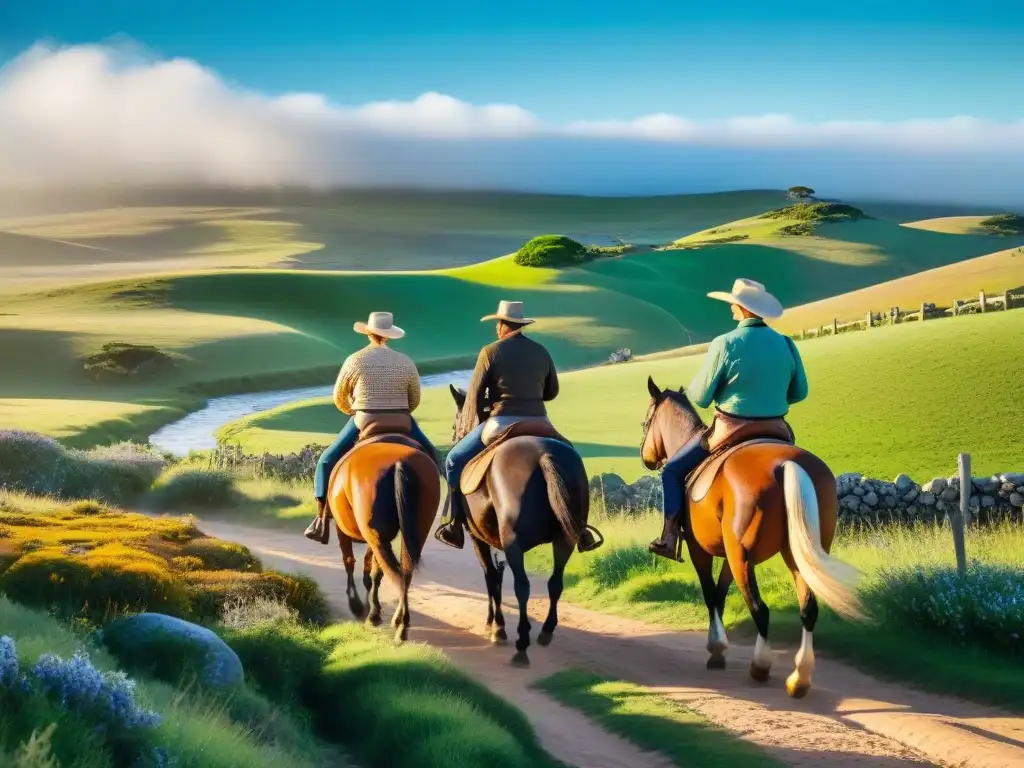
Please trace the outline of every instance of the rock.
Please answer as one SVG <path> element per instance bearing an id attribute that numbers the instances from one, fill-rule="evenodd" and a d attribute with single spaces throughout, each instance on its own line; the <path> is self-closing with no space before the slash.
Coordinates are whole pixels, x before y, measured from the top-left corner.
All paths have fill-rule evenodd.
<path id="1" fill-rule="evenodd" d="M 1000 485 L 1000 490 L 1008 493 L 1012 493 L 1015 489 L 1014 483 L 1004 482 Z"/>
<path id="2" fill-rule="evenodd" d="M 859 497 L 863 497 L 867 492 L 862 486 L 856 486 L 852 489 L 852 493 Z"/>
<path id="3" fill-rule="evenodd" d="M 859 508 L 860 514 L 864 516 L 869 517 L 873 516 L 875 510 L 871 507 L 866 504 L 861 504 Z"/>
<path id="4" fill-rule="evenodd" d="M 936 505 L 936 497 L 934 493 L 928 492 L 923 492 L 917 499 L 920 504 L 924 506 L 929 507 Z"/>
<path id="5" fill-rule="evenodd" d="M 860 504 L 860 497 L 852 494 L 840 498 L 840 505 L 842 509 L 846 509 L 852 511 L 858 511 Z"/>
<path id="6" fill-rule="evenodd" d="M 1024 485 L 1020 485 L 1015 487 L 1016 492 L 1020 493 L 1024 493 Z"/>
<path id="7" fill-rule="evenodd" d="M 891 509 L 895 508 L 897 505 L 897 501 L 895 496 L 888 495 L 884 497 L 884 504 L 886 508 Z"/>
<path id="8" fill-rule="evenodd" d="M 999 477 L 994 478 L 979 478 L 972 480 L 974 486 L 981 494 L 989 494 L 995 491 L 999 488 L 1000 482 Z"/>
<path id="9" fill-rule="evenodd" d="M 164 673 L 164 679 L 181 673 L 173 668 L 176 659 L 179 668 L 186 659 L 195 669 L 203 683 L 210 687 L 226 689 L 235 687 L 243 681 L 244 673 L 239 657 L 222 639 L 209 629 L 174 617 L 155 613 L 142 613 L 123 617 L 105 625 L 102 636 L 103 642 L 112 653 L 124 660 L 132 659 L 149 662 L 158 659 L 167 659 L 167 668 L 162 670 L 158 667 L 157 674 Z"/>
<path id="10" fill-rule="evenodd" d="M 605 493 L 623 488 L 627 486 L 626 482 L 619 476 L 613 473 L 603 473 L 592 478 L 590 482 L 590 488 L 592 493 L 599 493 L 603 490 Z"/>
<path id="11" fill-rule="evenodd" d="M 1024 486 L 1024 472 L 1013 472 L 1009 473 L 1005 473 L 999 476 L 1002 482 L 1012 483 L 1016 486 Z"/>
<path id="12" fill-rule="evenodd" d="M 1019 508 L 1024 507 L 1024 494 L 1016 492 L 1010 494 L 1009 499 L 1009 503 L 1013 506 Z"/>
<path id="13" fill-rule="evenodd" d="M 906 502 L 911 502 L 918 498 L 920 494 L 919 490 L 915 487 L 913 487 L 902 496 L 902 500 Z"/>
<path id="14" fill-rule="evenodd" d="M 894 483 L 897 489 L 901 494 L 905 494 L 912 488 L 916 488 L 916 485 L 912 479 L 906 474 L 900 474 L 895 478 Z"/>
<path id="15" fill-rule="evenodd" d="M 942 492 L 947 487 L 947 482 L 945 478 L 936 478 L 922 486 L 922 491 L 929 493 L 938 494 Z"/>
<path id="16" fill-rule="evenodd" d="M 979 509 L 981 505 L 981 497 L 977 495 L 971 495 L 968 501 L 968 507 L 974 509 Z"/>
<path id="17" fill-rule="evenodd" d="M 990 495 L 983 495 L 981 498 L 981 508 L 993 508 L 996 504 L 996 499 Z"/>
<path id="18" fill-rule="evenodd" d="M 951 486 L 947 486 L 939 495 L 940 499 L 947 501 L 952 501 L 958 498 L 960 494 L 958 489 Z"/>
<path id="19" fill-rule="evenodd" d="M 940 512 L 947 512 L 952 508 L 950 504 L 946 501 L 940 498 L 936 501 L 935 505 L 936 509 Z"/>
<path id="20" fill-rule="evenodd" d="M 868 491 L 863 498 L 863 503 L 869 507 L 875 507 L 878 503 L 878 497 L 874 491 Z"/>
<path id="21" fill-rule="evenodd" d="M 913 505 L 909 505 L 906 510 L 908 517 L 913 518 L 917 516 L 918 512 L 918 508 Z"/>

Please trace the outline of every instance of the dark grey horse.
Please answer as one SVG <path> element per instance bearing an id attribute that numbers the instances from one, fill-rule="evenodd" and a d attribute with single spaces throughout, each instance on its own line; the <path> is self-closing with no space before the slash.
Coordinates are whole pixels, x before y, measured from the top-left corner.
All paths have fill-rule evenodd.
<path id="1" fill-rule="evenodd" d="M 503 551 L 514 578 L 514 588 L 520 611 L 516 651 L 512 664 L 527 666 L 531 627 L 527 611 L 530 583 L 524 561 L 524 554 L 539 545 L 551 543 L 553 551 L 553 571 L 548 583 L 550 608 L 537 641 L 544 647 L 550 643 L 557 624 L 557 605 L 563 590 L 563 577 L 566 564 L 578 543 L 588 551 L 595 549 L 604 541 L 593 538 L 597 530 L 587 525 L 590 501 L 587 475 L 581 458 L 572 446 L 556 439 L 519 435 L 496 447 L 488 474 L 477 490 L 465 498 L 467 528 L 484 572 L 489 601 L 487 623 L 489 637 L 495 645 L 508 641 L 501 607 L 504 564 L 497 564 L 492 550 Z M 465 404 L 465 391 L 449 386 L 458 408 L 454 436 L 456 442 L 465 435 L 458 434 L 459 414 Z"/>

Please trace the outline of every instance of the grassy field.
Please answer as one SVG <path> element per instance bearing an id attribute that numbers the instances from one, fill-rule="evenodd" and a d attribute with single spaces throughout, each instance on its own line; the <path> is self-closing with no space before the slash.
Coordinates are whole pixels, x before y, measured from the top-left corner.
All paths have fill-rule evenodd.
<path id="1" fill-rule="evenodd" d="M 570 669 L 537 681 L 534 685 L 563 704 L 581 711 L 609 730 L 648 750 L 662 753 L 680 768 L 727 768 L 738 765 L 754 765 L 774 768 L 785 765 L 771 757 L 758 747 L 714 726 L 700 714 L 678 703 L 633 684 L 601 678 L 583 670 Z"/>
<path id="2" fill-rule="evenodd" d="M 810 398 L 792 409 L 790 419 L 801 444 L 825 458 L 835 472 L 856 471 L 887 479 L 904 471 L 920 481 L 955 472 L 957 452 L 970 451 L 976 473 L 1011 471 L 1024 467 L 1024 456 L 1013 419 L 1004 417 L 1019 405 L 1019 382 L 1024 374 L 1024 358 L 1009 352 L 1024 345 L 1024 311 L 1013 311 L 902 325 L 799 343 L 810 381 Z M 646 377 L 651 374 L 662 387 L 687 384 L 702 360 L 699 356 L 606 366 L 564 375 L 561 394 L 550 409 L 556 424 L 572 439 L 584 457 L 590 474 L 612 470 L 631 481 L 644 472 L 639 456 L 640 425 L 647 405 Z M 325 444 L 343 423 L 343 417 L 328 401 L 308 401 L 257 414 L 221 429 L 220 438 L 239 442 L 249 451 L 289 452 L 311 442 Z M 454 406 L 446 388 L 427 391 L 417 416 L 426 431 L 440 446 L 450 443 Z"/>
<path id="3" fill-rule="evenodd" d="M 966 549 L 975 571 L 966 586 L 949 575 L 955 572 L 955 555 L 950 530 L 941 527 L 889 528 L 857 534 L 841 531 L 832 553 L 857 567 L 865 576 L 860 592 L 878 624 L 857 625 L 844 622 L 825 609 L 815 631 L 817 652 L 839 656 L 869 671 L 912 682 L 932 690 L 951 693 L 1024 711 L 1024 673 L 1012 633 L 1019 630 L 1022 615 L 1013 605 L 1013 594 L 1021 589 L 1019 564 L 1024 556 L 1024 534 L 1018 525 L 968 530 Z M 686 630 L 707 631 L 708 616 L 691 563 L 676 564 L 650 554 L 646 545 L 661 529 L 661 517 L 655 512 L 645 516 L 604 520 L 597 523 L 610 544 L 590 556 L 570 560 L 566 577 L 566 598 L 589 607 Z M 800 626 L 793 581 L 779 556 L 758 568 L 759 592 L 772 613 L 770 635 L 775 645 L 798 646 Z M 751 640 L 753 629 L 748 610 L 734 588 L 727 599 L 724 621 L 728 629 Z M 545 547 L 528 553 L 529 567 L 539 573 L 550 573 L 550 555 Z M 919 579 L 914 575 L 920 572 L 920 587 L 907 589 Z"/>

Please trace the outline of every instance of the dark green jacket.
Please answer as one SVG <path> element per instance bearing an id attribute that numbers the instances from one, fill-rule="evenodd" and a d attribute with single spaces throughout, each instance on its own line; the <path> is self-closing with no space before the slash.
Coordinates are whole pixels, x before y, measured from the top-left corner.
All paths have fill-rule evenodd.
<path id="1" fill-rule="evenodd" d="M 553 400 L 559 393 L 559 383 L 553 360 L 545 347 L 520 333 L 516 333 L 482 348 L 467 392 L 465 415 L 472 415 L 478 423 L 488 416 L 546 417 L 545 401 Z M 490 414 L 484 414 L 485 407 L 490 407 Z"/>

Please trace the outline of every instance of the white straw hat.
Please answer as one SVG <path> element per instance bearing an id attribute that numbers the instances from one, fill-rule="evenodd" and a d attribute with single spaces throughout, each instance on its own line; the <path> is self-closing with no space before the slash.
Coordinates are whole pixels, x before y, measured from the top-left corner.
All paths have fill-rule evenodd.
<path id="1" fill-rule="evenodd" d="M 499 320 L 517 324 L 526 325 L 534 323 L 534 319 L 524 317 L 524 307 L 523 302 L 515 301 L 506 301 L 502 300 L 499 304 L 496 314 L 484 316 L 480 322 Z"/>
<path id="2" fill-rule="evenodd" d="M 735 281 L 730 293 L 718 291 L 707 293 L 708 297 L 741 306 L 761 318 L 774 319 L 780 317 L 783 313 L 783 308 L 780 302 L 771 294 L 766 291 L 764 285 L 752 280 L 740 278 Z"/>
<path id="3" fill-rule="evenodd" d="M 386 312 L 371 312 L 366 323 L 358 322 L 354 323 L 353 329 L 357 333 L 366 335 L 371 333 L 378 336 L 389 339 L 397 339 L 405 336 L 405 330 L 393 324 L 393 317 L 392 313 Z"/>

